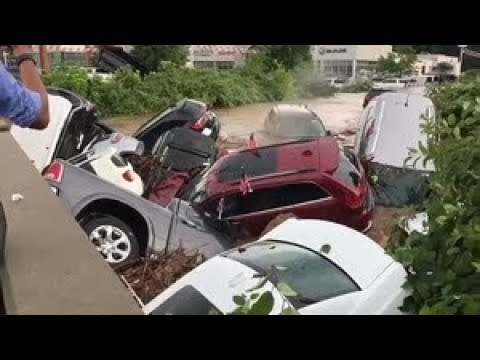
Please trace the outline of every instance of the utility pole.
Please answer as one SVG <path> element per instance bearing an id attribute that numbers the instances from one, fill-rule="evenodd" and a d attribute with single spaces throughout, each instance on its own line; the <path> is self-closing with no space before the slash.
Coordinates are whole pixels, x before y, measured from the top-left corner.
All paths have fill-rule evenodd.
<path id="1" fill-rule="evenodd" d="M 44 74 L 48 73 L 50 69 L 49 62 L 49 58 L 47 49 L 46 45 L 39 45 L 40 67 L 41 66 L 42 73 Z"/>

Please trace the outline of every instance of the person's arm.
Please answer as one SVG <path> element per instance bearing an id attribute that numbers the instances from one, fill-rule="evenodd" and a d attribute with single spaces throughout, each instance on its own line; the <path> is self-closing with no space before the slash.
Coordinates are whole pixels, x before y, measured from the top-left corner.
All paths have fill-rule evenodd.
<path id="1" fill-rule="evenodd" d="M 19 67 L 20 76 L 23 84 L 29 89 L 39 94 L 41 101 L 41 108 L 36 120 L 29 126 L 32 128 L 39 129 L 43 129 L 47 127 L 49 122 L 49 113 L 47 92 L 41 78 L 35 65 L 32 61 L 27 60 L 22 62 Z M 27 45 L 11 45 L 12 52 L 15 57 L 24 54 L 31 54 L 32 52 L 31 46 Z"/>

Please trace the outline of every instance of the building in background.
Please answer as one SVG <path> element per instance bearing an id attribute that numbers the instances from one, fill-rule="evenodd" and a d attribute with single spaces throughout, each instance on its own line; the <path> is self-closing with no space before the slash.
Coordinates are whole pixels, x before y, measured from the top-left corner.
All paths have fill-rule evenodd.
<path id="1" fill-rule="evenodd" d="M 197 68 L 203 67 L 221 69 L 230 69 L 244 64 L 249 46 L 251 45 L 189 45 L 189 58 L 186 66 Z"/>
<path id="2" fill-rule="evenodd" d="M 98 50 L 96 45 L 47 45 L 47 50 L 49 54 L 50 66 L 66 65 L 87 66 L 91 65 L 90 64 L 90 60 Z M 36 57 L 38 62 L 38 45 L 33 45 L 34 56 Z"/>
<path id="3" fill-rule="evenodd" d="M 327 77 L 336 77 L 346 79 L 355 78 L 362 75 L 372 75 L 375 71 L 376 64 L 380 57 L 385 57 L 393 51 L 392 45 L 311 45 L 312 60 L 316 69 Z"/>
<path id="4" fill-rule="evenodd" d="M 457 77 L 460 75 L 460 62 L 458 57 L 439 54 L 418 54 L 417 57 L 417 62 L 413 65 L 418 75 L 436 75 L 440 74 L 453 75 Z"/>

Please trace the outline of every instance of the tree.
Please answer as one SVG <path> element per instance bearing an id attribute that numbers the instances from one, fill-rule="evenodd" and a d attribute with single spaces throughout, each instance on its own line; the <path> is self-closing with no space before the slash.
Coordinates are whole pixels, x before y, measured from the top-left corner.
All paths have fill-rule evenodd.
<path id="1" fill-rule="evenodd" d="M 187 60 L 188 51 L 185 45 L 135 45 L 133 51 L 132 49 L 132 54 L 145 64 L 148 68 L 155 69 L 164 61 L 169 61 L 179 65 L 184 65 Z"/>
<path id="2" fill-rule="evenodd" d="M 275 64 L 284 66 L 286 70 L 291 70 L 303 63 L 311 60 L 310 45 L 264 45 L 257 48 L 258 51 L 264 52 L 266 56 L 270 61 L 271 66 L 275 66 Z"/>
<path id="3" fill-rule="evenodd" d="M 377 63 L 377 71 L 394 75 L 401 75 L 410 72 L 413 68 L 413 66 L 417 59 L 416 53 L 414 48 L 410 45 L 397 45 L 395 48 L 397 52 L 388 54 L 388 57 L 381 57 Z"/>

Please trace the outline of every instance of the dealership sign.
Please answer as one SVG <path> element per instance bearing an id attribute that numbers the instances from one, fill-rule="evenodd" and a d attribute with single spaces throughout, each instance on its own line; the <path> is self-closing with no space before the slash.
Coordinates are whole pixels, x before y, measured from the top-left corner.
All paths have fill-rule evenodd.
<path id="1" fill-rule="evenodd" d="M 355 51 L 356 45 L 317 45 L 315 50 L 313 52 L 313 57 L 318 59 L 345 60 L 353 59 L 355 56 Z"/>

